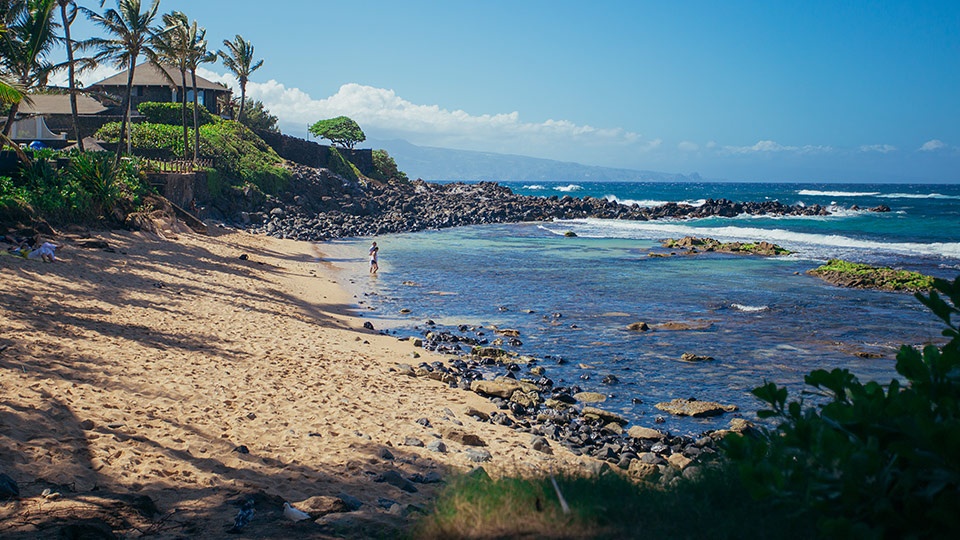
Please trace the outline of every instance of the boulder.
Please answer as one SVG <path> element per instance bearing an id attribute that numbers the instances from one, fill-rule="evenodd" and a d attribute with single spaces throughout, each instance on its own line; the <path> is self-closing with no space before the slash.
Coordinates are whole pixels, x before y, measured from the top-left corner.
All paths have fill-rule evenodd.
<path id="1" fill-rule="evenodd" d="M 454 429 L 449 429 L 444 432 L 443 435 L 446 439 L 468 446 L 486 446 L 486 443 L 479 436 Z"/>
<path id="2" fill-rule="evenodd" d="M 325 515 L 333 513 L 349 512 L 351 509 L 348 504 L 340 497 L 328 496 L 314 496 L 302 501 L 294 503 L 293 506 L 309 514 L 311 519 L 317 519 Z"/>
<path id="3" fill-rule="evenodd" d="M 656 481 L 660 475 L 659 469 L 657 465 L 643 462 L 637 459 L 630 462 L 628 468 L 628 474 L 635 479 L 649 481 Z"/>
<path id="4" fill-rule="evenodd" d="M 471 351 L 473 355 L 483 358 L 501 358 L 506 356 L 509 354 L 506 350 L 495 347 L 489 347 L 475 346 Z"/>
<path id="5" fill-rule="evenodd" d="M 649 325 L 645 322 L 635 322 L 628 325 L 626 329 L 633 331 L 646 331 L 650 330 Z"/>
<path id="6" fill-rule="evenodd" d="M 672 466 L 682 471 L 693 462 L 693 460 L 681 454 L 676 453 L 671 455 L 667 458 L 668 463 Z"/>
<path id="7" fill-rule="evenodd" d="M 498 397 L 508 399 L 512 396 L 514 392 L 520 389 L 520 382 L 509 379 L 502 379 L 500 380 L 476 380 L 471 382 L 470 389 L 476 393 L 488 396 Z"/>
<path id="8" fill-rule="evenodd" d="M 606 395 L 600 393 L 594 392 L 580 392 L 573 395 L 576 400 L 585 403 L 601 403 L 607 400 Z"/>
<path id="9" fill-rule="evenodd" d="M 582 412 L 583 416 L 589 419 L 598 419 L 607 422 L 614 422 L 621 425 L 626 425 L 629 421 L 620 415 L 594 407 L 585 406 Z"/>
<path id="10" fill-rule="evenodd" d="M 662 402 L 655 405 L 655 408 L 679 416 L 706 417 L 719 415 L 725 412 L 732 412 L 739 409 L 734 405 L 722 405 L 718 403 L 691 399 L 683 399 L 679 398 L 666 402 Z"/>
<path id="11" fill-rule="evenodd" d="M 696 355 L 692 353 L 682 353 L 680 360 L 684 362 L 688 362 L 693 363 L 711 361 L 715 358 L 708 356 L 704 356 Z"/>
<path id="12" fill-rule="evenodd" d="M 514 391 L 509 400 L 528 408 L 533 407 L 539 403 L 541 397 L 538 391 L 526 392 L 519 390 Z"/>
<path id="13" fill-rule="evenodd" d="M 532 448 L 537 451 L 545 454 L 552 455 L 553 451 L 548 442 L 547 439 L 541 436 L 534 436 L 531 442 Z"/>
<path id="14" fill-rule="evenodd" d="M 640 426 L 632 426 L 627 432 L 628 436 L 635 439 L 661 440 L 665 438 L 666 435 L 657 430 Z"/>

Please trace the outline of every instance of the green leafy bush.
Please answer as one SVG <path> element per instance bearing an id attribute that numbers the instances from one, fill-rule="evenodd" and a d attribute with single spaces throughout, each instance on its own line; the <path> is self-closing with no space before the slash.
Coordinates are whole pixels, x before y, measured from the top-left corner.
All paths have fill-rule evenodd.
<path id="1" fill-rule="evenodd" d="M 146 122 L 148 123 L 172 125 L 180 127 L 182 137 L 182 113 L 183 107 L 181 103 L 156 102 L 144 102 L 137 106 L 138 111 L 146 117 Z M 204 106 L 198 104 L 198 119 L 201 126 L 219 121 L 219 119 L 208 111 Z M 188 103 L 186 108 L 187 110 L 187 125 L 193 127 L 193 103 Z"/>
<path id="2" fill-rule="evenodd" d="M 335 147 L 329 147 L 328 169 L 346 179 L 355 181 L 359 181 L 362 175 L 357 167 L 343 156 Z"/>
<path id="3" fill-rule="evenodd" d="M 236 121 L 222 120 L 200 127 L 200 155 L 214 158 L 216 169 L 225 176 L 240 183 L 249 183 L 256 186 L 265 193 L 274 194 L 283 189 L 289 182 L 291 175 L 282 165 L 283 161 L 273 149 L 246 127 Z M 142 123 L 133 125 L 132 132 L 133 147 L 142 150 L 166 150 L 176 157 L 183 158 L 182 127 L 162 124 Z M 105 124 L 96 134 L 107 142 L 117 142 L 119 135 L 119 123 Z"/>
<path id="4" fill-rule="evenodd" d="M 111 215 L 122 221 L 123 215 L 114 213 L 122 200 L 128 209 L 138 207 L 147 190 L 146 184 L 140 179 L 138 169 L 133 160 L 125 159 L 116 164 L 112 155 L 103 152 L 97 153 L 78 153 L 72 156 L 70 166 L 64 175 L 66 182 L 80 187 L 90 198 L 89 211 L 93 216 Z"/>
<path id="5" fill-rule="evenodd" d="M 182 158 L 184 155 L 182 126 L 154 123 L 139 123 L 130 125 L 131 133 L 132 147 L 136 149 L 149 150 L 166 150 L 171 152 L 173 156 Z M 96 132 L 96 137 L 109 143 L 115 144 L 119 141 L 120 122 L 112 122 L 104 125 Z M 192 136 L 192 127 L 189 132 Z"/>
<path id="6" fill-rule="evenodd" d="M 394 158 L 389 155 L 386 150 L 379 149 L 372 151 L 372 158 L 375 171 L 374 175 L 376 179 L 384 181 L 392 179 L 397 179 L 405 182 L 409 181 L 407 175 L 399 169 Z"/>
<path id="7" fill-rule="evenodd" d="M 895 379 L 885 386 L 872 381 L 862 385 L 847 369 L 815 370 L 804 379 L 824 401 L 817 407 L 807 407 L 803 401 L 787 401 L 788 391 L 770 382 L 752 391 L 769 406 L 759 416 L 779 420 L 778 428 L 762 430 L 760 437 L 732 436 L 726 439 L 728 454 L 736 464 L 745 483 L 759 499 L 777 499 L 815 518 L 822 534 L 831 537 L 939 538 L 957 534 L 960 529 L 960 340 L 957 326 L 950 318 L 960 312 L 960 277 L 952 282 L 936 279 L 929 297 L 917 292 L 916 297 L 948 325 L 942 334 L 951 340 L 941 348 L 929 344 L 922 351 L 903 345 L 897 356 L 896 370 L 907 384 Z"/>
<path id="8" fill-rule="evenodd" d="M 289 183 L 291 176 L 290 172 L 282 166 L 283 161 L 272 148 L 250 130 L 236 121 L 223 121 L 200 127 L 201 143 L 201 154 L 215 157 L 215 167 L 229 177 L 253 184 L 265 193 L 274 194 L 285 188 Z"/>
<path id="9" fill-rule="evenodd" d="M 125 159 L 115 166 L 113 154 L 105 152 L 99 153 L 76 152 L 72 154 L 51 154 L 52 158 L 70 156 L 69 165 L 56 171 L 48 159 L 37 159 L 22 165 L 17 176 L 0 178 L 0 206 L 9 217 L 21 218 L 26 213 L 57 224 L 100 221 L 104 219 L 122 221 L 126 213 L 137 207 L 149 188 L 139 175 L 136 161 Z"/>
<path id="10" fill-rule="evenodd" d="M 5 176 L 0 176 L 0 222 L 14 221 L 18 221 L 23 214 L 24 207 L 27 206 L 30 195 L 26 187 L 16 185 L 11 177 Z"/>

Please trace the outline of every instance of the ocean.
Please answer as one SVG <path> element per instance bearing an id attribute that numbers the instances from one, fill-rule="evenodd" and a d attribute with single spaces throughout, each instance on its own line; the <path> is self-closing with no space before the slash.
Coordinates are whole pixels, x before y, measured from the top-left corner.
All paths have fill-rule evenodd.
<path id="1" fill-rule="evenodd" d="M 356 309 L 379 328 L 398 335 L 423 335 L 429 318 L 441 329 L 493 339 L 492 326 L 519 330 L 521 345 L 505 348 L 537 358 L 556 386 L 572 386 L 609 395 L 601 407 L 624 415 L 633 423 L 684 435 L 722 428 L 736 415 L 755 422 L 760 403 L 749 391 L 769 380 L 788 387 L 795 398 L 804 387 L 803 376 L 814 369 L 847 368 L 861 379 L 885 383 L 896 377 L 894 356 L 901 345 L 943 344 L 942 325 L 912 294 L 838 288 L 804 273 L 831 258 L 909 269 L 952 280 L 960 274 L 960 185 L 713 183 L 502 183 L 520 194 L 540 196 L 589 196 L 649 207 L 669 202 L 698 204 L 709 198 L 826 206 L 834 213 L 821 217 L 750 216 L 645 222 L 591 219 L 476 226 L 376 237 L 380 249 L 380 273 L 373 278 L 365 272 L 369 238 L 332 241 L 319 246 L 343 269 L 344 280 L 356 295 Z M 658 240 L 689 235 L 744 242 L 767 240 L 795 252 L 791 256 L 772 258 L 708 253 L 692 256 L 651 257 L 649 253 L 665 253 Z M 740 411 L 706 419 L 671 417 L 653 406 L 674 398 L 692 398 L 736 405 Z M 679 360 L 685 352 L 714 359 L 692 364 Z M 655 329 L 644 333 L 626 329 L 633 322 L 645 322 Z M 890 212 L 869 211 L 884 204 Z M 505 373 L 492 368 L 487 377 Z M 605 383 L 611 374 L 619 382 Z"/>

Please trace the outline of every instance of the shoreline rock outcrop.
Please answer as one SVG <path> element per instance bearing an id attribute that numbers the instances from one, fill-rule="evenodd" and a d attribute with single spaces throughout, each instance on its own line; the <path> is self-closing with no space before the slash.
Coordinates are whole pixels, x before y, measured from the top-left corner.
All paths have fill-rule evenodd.
<path id="1" fill-rule="evenodd" d="M 706 252 L 759 255 L 764 256 L 781 256 L 790 255 L 792 252 L 776 244 L 764 241 L 751 243 L 739 242 L 722 242 L 712 238 L 687 236 L 680 239 L 667 239 L 661 240 L 662 247 L 669 249 L 684 249 L 689 254 L 695 254 Z"/>
<path id="2" fill-rule="evenodd" d="M 626 205 L 602 198 L 559 196 L 542 197 L 519 195 L 506 187 L 493 182 L 437 184 L 418 180 L 407 182 L 397 180 L 360 182 L 344 179 L 326 169 L 319 169 L 291 164 L 292 180 L 287 190 L 275 197 L 248 190 L 219 199 L 207 207 L 204 213 L 258 233 L 283 238 L 313 241 L 483 224 L 593 218 L 645 221 L 668 218 L 701 218 L 715 216 L 733 217 L 740 214 L 821 216 L 830 214 L 829 210 L 820 206 L 787 205 L 777 201 L 735 202 L 725 199 L 711 199 L 699 206 L 671 202 L 653 207 L 642 207 L 637 204 Z"/>
<path id="3" fill-rule="evenodd" d="M 929 291 L 933 286 L 933 277 L 915 272 L 884 267 L 877 267 L 860 263 L 854 263 L 838 259 L 831 259 L 825 264 L 817 268 L 807 271 L 807 274 L 815 276 L 831 284 L 846 288 L 877 289 L 891 291 L 910 292 Z"/>

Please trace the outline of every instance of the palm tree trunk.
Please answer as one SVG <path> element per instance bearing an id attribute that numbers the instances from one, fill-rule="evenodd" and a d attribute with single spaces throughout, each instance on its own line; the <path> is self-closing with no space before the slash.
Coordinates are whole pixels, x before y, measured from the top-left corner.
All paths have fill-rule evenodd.
<path id="1" fill-rule="evenodd" d="M 19 109 L 19 102 L 15 102 L 10 104 L 10 110 L 7 116 L 7 120 L 2 133 L 4 137 L 9 137 L 12 127 L 15 118 Z"/>
<path id="2" fill-rule="evenodd" d="M 73 46 L 70 33 L 70 24 L 67 14 L 67 2 L 61 2 L 60 6 L 65 35 L 65 45 L 67 54 L 68 66 L 68 81 L 72 118 L 74 129 L 74 133 L 78 146 L 81 151 L 85 151 L 79 124 L 78 108 L 76 92 L 74 59 L 73 54 Z"/>
<path id="3" fill-rule="evenodd" d="M 199 122 L 197 86 L 196 69 L 191 69 L 193 93 L 193 108 L 194 130 L 194 137 L 193 160 L 195 164 L 198 160 L 199 140 Z"/>
<path id="4" fill-rule="evenodd" d="M 186 91 L 187 87 L 186 76 L 186 70 L 181 68 L 181 85 L 180 90 L 181 96 L 181 110 L 183 134 L 183 140 L 184 148 L 182 157 L 186 159 L 189 147 L 189 141 L 187 117 L 186 106 L 187 108 L 187 100 Z"/>
<path id="5" fill-rule="evenodd" d="M 237 117 L 237 122 L 242 124 L 242 118 L 244 110 L 245 104 L 245 91 L 246 81 L 240 81 L 241 91 L 241 98 L 239 110 Z"/>
<path id="6" fill-rule="evenodd" d="M 121 126 L 115 160 L 115 165 L 119 163 L 123 148 L 124 137 L 127 136 L 127 145 L 128 153 L 130 152 L 132 144 L 131 138 L 128 133 L 130 113 L 132 90 L 135 68 L 136 56 L 131 56 L 124 102 L 123 105 L 124 114 Z"/>

